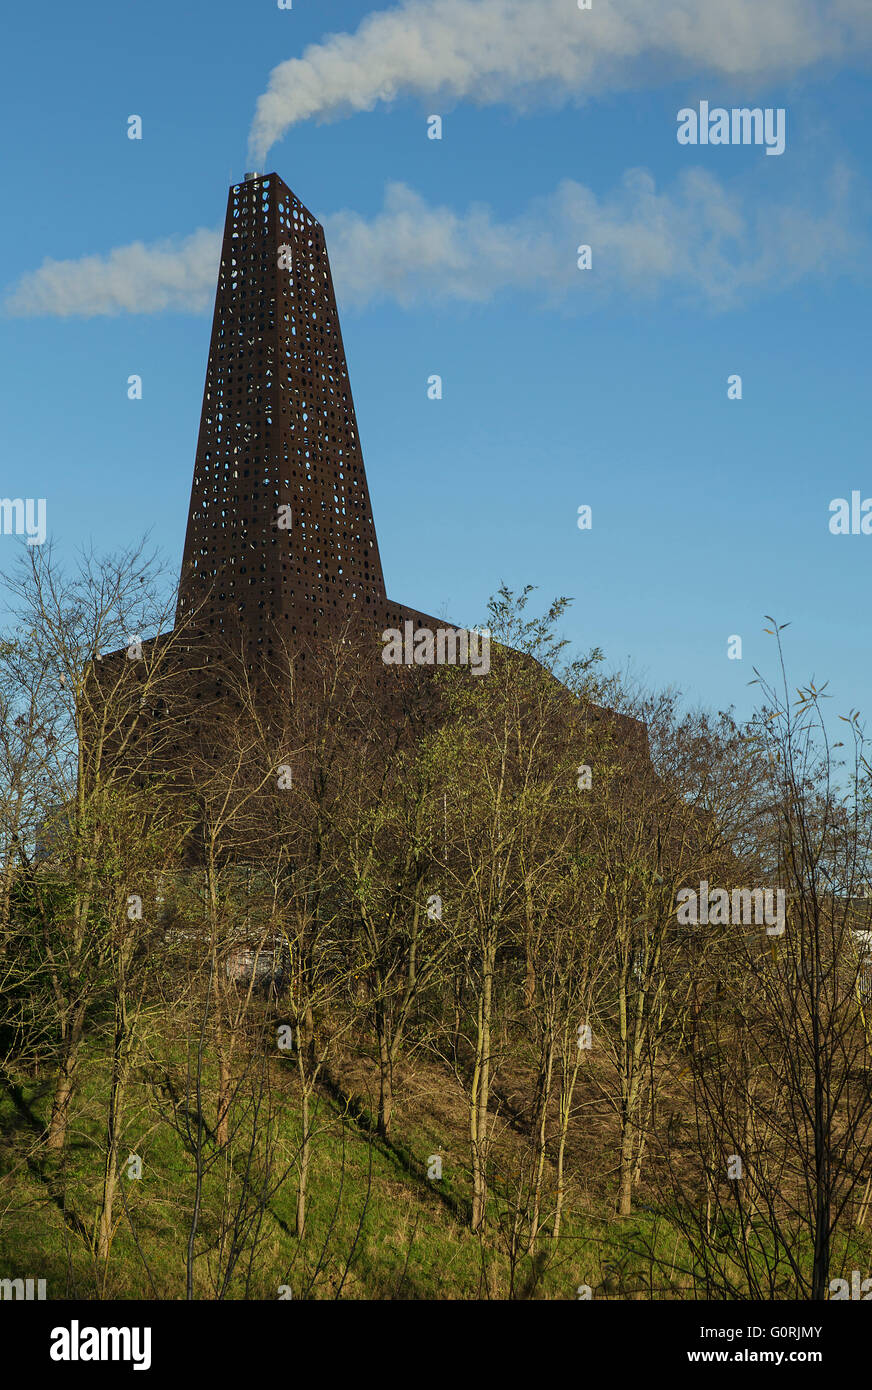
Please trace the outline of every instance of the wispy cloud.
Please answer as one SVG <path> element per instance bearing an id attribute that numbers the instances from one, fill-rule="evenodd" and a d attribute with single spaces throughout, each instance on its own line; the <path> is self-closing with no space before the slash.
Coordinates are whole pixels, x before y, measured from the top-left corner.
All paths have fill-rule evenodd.
<path id="1" fill-rule="evenodd" d="M 708 171 L 697 168 L 682 173 L 671 188 L 659 190 L 648 171 L 629 170 L 616 188 L 602 196 L 572 180 L 563 181 L 551 195 L 534 201 L 514 219 L 501 220 L 484 204 L 461 211 L 429 204 L 420 194 L 400 182 L 388 186 L 382 210 L 370 218 L 345 210 L 325 218 L 327 242 L 339 299 L 345 305 L 391 300 L 403 306 L 447 300 L 485 303 L 503 291 L 528 292 L 568 311 L 618 295 L 650 300 L 667 287 L 679 296 L 722 310 L 816 274 L 845 272 L 864 260 L 866 246 L 850 174 L 838 169 L 811 203 L 762 200 L 752 191 L 727 188 Z M 77 261 L 49 261 L 14 285 L 4 305 L 8 314 L 61 316 L 206 310 L 212 303 L 220 253 L 220 233 L 201 230 L 179 243 L 136 244 Z M 581 243 L 593 247 L 593 269 L 578 270 L 576 250 Z"/>
<path id="2" fill-rule="evenodd" d="M 729 78 L 794 75 L 822 62 L 858 57 L 872 46 L 872 9 L 866 0 L 594 0 L 592 10 L 579 10 L 574 0 L 407 0 L 398 7 L 368 15 L 355 32 L 332 35 L 272 69 L 266 91 L 258 99 L 249 145 L 252 164 L 262 164 L 269 149 L 293 125 L 312 118 L 330 120 L 406 96 L 438 98 L 447 103 L 465 98 L 480 104 L 578 101 L 605 92 L 637 88 L 657 80 L 711 73 Z"/>
<path id="3" fill-rule="evenodd" d="M 201 313 L 213 302 L 221 245 L 221 233 L 201 228 L 183 239 L 169 239 L 147 245 L 139 241 L 113 250 L 104 256 L 95 255 L 75 260 L 45 260 L 37 270 L 25 274 L 11 289 L 4 302 L 5 313 L 14 316 L 88 317 L 126 313 L 152 313 L 167 309 Z"/>
<path id="4" fill-rule="evenodd" d="M 575 181 L 565 180 L 550 197 L 535 200 L 518 218 L 500 222 L 486 206 L 473 206 L 464 213 L 428 205 L 420 195 L 400 183 L 388 187 L 382 211 L 370 220 L 348 211 L 328 218 L 326 226 L 338 293 L 345 301 L 361 304 L 388 297 L 403 305 L 442 299 L 484 302 L 503 290 L 537 292 L 550 303 L 570 308 L 618 294 L 651 299 L 668 286 L 692 299 L 725 309 L 755 294 L 779 289 L 807 276 L 850 267 L 862 259 L 864 241 L 855 215 L 852 182 L 846 171 L 837 171 L 813 206 L 767 201 L 726 188 L 702 168 L 686 171 L 669 190 L 659 191 L 647 170 L 628 170 L 617 188 L 602 197 Z M 579 244 L 592 246 L 592 270 L 579 271 L 575 253 Z"/>

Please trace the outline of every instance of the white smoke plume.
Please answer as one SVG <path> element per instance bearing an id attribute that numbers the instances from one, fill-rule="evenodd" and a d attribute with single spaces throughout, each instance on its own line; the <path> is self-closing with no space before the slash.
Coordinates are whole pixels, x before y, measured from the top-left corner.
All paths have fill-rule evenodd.
<path id="1" fill-rule="evenodd" d="M 710 74 L 728 79 L 793 76 L 815 65 L 868 54 L 872 40 L 872 8 L 867 0 L 592 0 L 592 9 L 580 10 L 575 0 L 406 0 L 399 7 L 367 15 L 355 32 L 331 35 L 271 70 L 267 90 L 259 97 L 248 143 L 252 167 L 262 167 L 267 153 L 289 128 L 307 119 L 331 120 L 406 96 L 441 99 L 443 105 L 463 98 L 481 104 L 579 101 L 604 92 L 626 90 L 664 80 Z"/>

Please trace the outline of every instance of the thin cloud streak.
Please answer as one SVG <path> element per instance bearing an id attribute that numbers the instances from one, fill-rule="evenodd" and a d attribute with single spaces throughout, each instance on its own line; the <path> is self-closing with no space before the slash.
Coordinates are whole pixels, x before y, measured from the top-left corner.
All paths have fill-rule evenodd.
<path id="1" fill-rule="evenodd" d="M 502 221 L 483 203 L 462 211 L 432 204 L 404 183 L 388 185 L 382 209 L 370 218 L 346 209 L 326 217 L 324 224 L 338 298 L 345 307 L 390 301 L 404 307 L 452 301 L 483 305 L 504 292 L 532 294 L 550 307 L 571 312 L 617 297 L 651 302 L 666 288 L 683 300 L 723 311 L 810 277 L 849 272 L 864 265 L 867 245 L 851 174 L 839 167 L 810 203 L 762 200 L 755 193 L 727 187 L 705 169 L 691 168 L 663 191 L 645 169 L 628 170 L 615 188 L 601 196 L 574 180 L 564 180 L 551 195 L 534 200 L 517 218 Z M 213 302 L 220 252 L 220 232 L 201 229 L 183 240 L 131 245 L 79 260 L 47 261 L 13 285 L 3 305 L 8 316 L 90 317 L 123 313 L 206 312 Z M 576 248 L 584 243 L 592 248 L 592 269 L 579 271 Z"/>
<path id="2" fill-rule="evenodd" d="M 6 315 L 18 317 L 89 317 L 155 313 L 167 309 L 198 313 L 207 310 L 213 301 L 222 239 L 219 231 L 200 229 L 182 240 L 170 239 L 147 245 L 139 241 L 113 250 L 104 256 L 95 255 L 75 260 L 46 259 L 38 269 L 24 275 L 10 291 L 3 305 Z"/>

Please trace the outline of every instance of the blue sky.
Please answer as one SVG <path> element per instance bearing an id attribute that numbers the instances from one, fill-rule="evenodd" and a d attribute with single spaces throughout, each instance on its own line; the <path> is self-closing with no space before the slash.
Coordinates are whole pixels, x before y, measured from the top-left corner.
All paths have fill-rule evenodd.
<path id="1" fill-rule="evenodd" d="M 499 582 L 575 597 L 565 634 L 660 685 L 676 683 L 691 701 L 749 711 L 754 663 L 774 669 L 762 614 L 790 622 L 788 654 L 794 680 L 828 679 L 837 711 L 872 705 L 872 661 L 865 608 L 872 537 L 830 535 L 829 500 L 872 491 L 869 457 L 869 67 L 872 13 L 857 0 L 768 0 L 764 19 L 758 0 L 612 0 L 581 13 L 573 0 L 429 0 L 384 8 L 351 0 L 296 0 L 289 12 L 268 1 L 128 7 L 94 1 L 83 9 L 18 7 L 8 16 L 2 91 L 8 139 L 2 143 L 2 496 L 46 497 L 49 535 L 62 551 L 127 545 L 148 529 L 176 569 L 181 560 L 227 185 L 251 168 L 278 172 L 325 225 L 388 591 L 394 599 L 458 622 L 479 623 Z M 679 146 L 675 115 L 699 104 L 786 108 L 787 150 L 774 158 L 759 147 Z M 592 244 L 593 269 L 576 269 L 577 244 Z M 427 116 L 443 115 L 443 140 L 427 140 Z M 743 400 L 727 400 L 727 377 L 742 374 Z M 743 636 L 743 661 L 726 659 L 730 635 Z M 143 400 L 127 400 L 128 375 L 142 376 Z M 578 505 L 593 506 L 593 529 L 578 531 Z M 430 374 L 444 378 L 443 400 L 427 400 Z M 129 115 L 142 116 L 143 139 L 127 139 Z M 0 535 L 0 568 L 19 541 Z"/>

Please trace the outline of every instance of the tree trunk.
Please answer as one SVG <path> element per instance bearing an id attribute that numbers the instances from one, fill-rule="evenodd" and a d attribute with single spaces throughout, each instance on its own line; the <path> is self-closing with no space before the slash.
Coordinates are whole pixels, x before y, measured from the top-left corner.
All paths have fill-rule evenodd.
<path id="1" fill-rule="evenodd" d="M 530 1230 L 527 1253 L 532 1254 L 539 1233 L 542 1189 L 547 1152 L 547 1120 L 552 1088 L 554 1049 L 553 1036 L 549 1028 L 545 1043 L 545 1055 L 543 1061 L 543 1069 L 539 1087 L 536 1138 L 537 1150 Z"/>
<path id="2" fill-rule="evenodd" d="M 307 1193 L 310 1157 L 309 1110 L 309 1098 L 308 1091 L 304 1090 L 301 1103 L 302 1137 L 299 1167 L 299 1177 L 296 1200 L 296 1236 L 300 1241 L 305 1233 Z"/>
<path id="3" fill-rule="evenodd" d="M 484 1225 L 487 1201 L 487 1183 L 486 1172 L 488 1129 L 488 1111 L 490 1076 L 490 1052 L 495 948 L 489 941 L 484 950 L 482 985 L 478 1008 L 475 1063 L 473 1085 L 470 1100 L 470 1131 L 472 1160 L 473 1194 L 471 1229 L 477 1233 Z"/>
<path id="4" fill-rule="evenodd" d="M 392 1052 L 388 1037 L 388 1025 L 383 1002 L 379 1002 L 376 1007 L 376 1026 L 379 1055 L 379 1091 L 377 1129 L 382 1138 L 387 1138 L 391 1119 L 393 1103 L 392 1070 Z"/>
<path id="5" fill-rule="evenodd" d="M 103 1192 L 98 1226 L 97 1259 L 103 1266 L 103 1290 L 104 1294 L 112 1236 L 114 1203 L 119 1179 L 119 1150 L 121 1135 L 121 1119 L 130 1067 L 126 1011 L 123 1002 L 118 1006 L 113 1051 L 113 1059 L 107 1122 L 107 1148 L 104 1169 Z"/>
<path id="6" fill-rule="evenodd" d="M 231 1093 L 231 1074 L 229 1062 L 223 1044 L 223 1039 L 219 1039 L 219 1072 L 218 1111 L 216 1127 L 216 1140 L 219 1147 L 224 1149 L 227 1145 L 229 1138 L 229 1113 Z"/>
<path id="7" fill-rule="evenodd" d="M 624 1115 L 622 1125 L 620 1156 L 620 1181 L 618 1214 L 622 1216 L 630 1215 L 632 1210 L 633 1160 L 633 1137 L 632 1128 L 629 1122 L 629 1117 Z"/>
<path id="8" fill-rule="evenodd" d="M 80 1004 L 75 1008 L 66 1040 L 55 1085 L 50 1122 L 46 1142 L 46 1149 L 49 1156 L 55 1158 L 61 1156 L 66 1144 L 70 1108 L 76 1080 L 85 1014 L 85 1004 Z"/>

